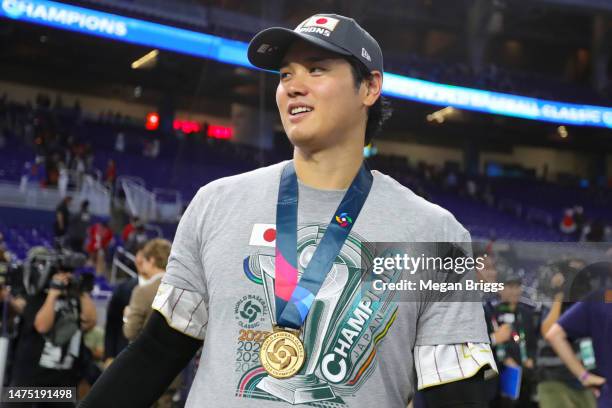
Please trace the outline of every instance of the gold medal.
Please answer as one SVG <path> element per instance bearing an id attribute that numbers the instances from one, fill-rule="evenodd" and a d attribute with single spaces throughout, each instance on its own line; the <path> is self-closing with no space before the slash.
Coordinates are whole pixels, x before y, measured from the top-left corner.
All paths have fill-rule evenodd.
<path id="1" fill-rule="evenodd" d="M 293 376 L 300 370 L 304 363 L 305 359 L 305 352 L 303 344 L 297 335 L 290 331 L 282 329 L 275 329 L 273 333 L 265 339 L 260 349 L 259 356 L 263 367 L 270 376 L 277 378 L 288 378 Z"/>

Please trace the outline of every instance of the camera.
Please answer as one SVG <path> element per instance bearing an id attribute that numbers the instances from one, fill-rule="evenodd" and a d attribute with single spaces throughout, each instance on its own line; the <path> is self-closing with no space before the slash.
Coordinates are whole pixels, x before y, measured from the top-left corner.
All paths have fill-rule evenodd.
<path id="1" fill-rule="evenodd" d="M 23 284 L 25 291 L 28 295 L 35 295 L 48 288 L 52 287 L 63 291 L 70 295 L 77 296 L 81 293 L 93 290 L 93 275 L 89 274 L 83 274 L 78 277 L 72 276 L 68 284 L 59 283 L 52 281 L 52 277 L 55 273 L 62 272 L 72 272 L 77 269 L 85 266 L 87 258 L 84 254 L 72 252 L 66 250 L 56 251 L 43 247 L 33 247 L 28 253 L 27 257 L 22 266 Z"/>

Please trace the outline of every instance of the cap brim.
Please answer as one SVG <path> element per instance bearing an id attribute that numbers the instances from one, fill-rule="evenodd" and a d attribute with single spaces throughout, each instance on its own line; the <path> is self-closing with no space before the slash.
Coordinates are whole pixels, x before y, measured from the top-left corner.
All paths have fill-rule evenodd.
<path id="1" fill-rule="evenodd" d="M 302 40 L 335 53 L 343 55 L 352 55 L 349 51 L 320 39 L 312 36 L 296 32 L 285 28 L 277 27 L 272 27 L 264 30 L 255 35 L 249 44 L 247 53 L 249 61 L 255 66 L 262 69 L 278 71 L 282 61 L 290 45 L 296 40 Z"/>

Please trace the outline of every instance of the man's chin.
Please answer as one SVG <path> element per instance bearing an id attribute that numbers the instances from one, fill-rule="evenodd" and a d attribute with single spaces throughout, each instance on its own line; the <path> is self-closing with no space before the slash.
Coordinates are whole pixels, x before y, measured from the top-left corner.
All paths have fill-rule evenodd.
<path id="1" fill-rule="evenodd" d="M 312 145 L 317 139 L 314 134 L 310 133 L 300 132 L 294 132 L 287 133 L 288 138 L 292 145 L 299 147 L 304 147 Z"/>

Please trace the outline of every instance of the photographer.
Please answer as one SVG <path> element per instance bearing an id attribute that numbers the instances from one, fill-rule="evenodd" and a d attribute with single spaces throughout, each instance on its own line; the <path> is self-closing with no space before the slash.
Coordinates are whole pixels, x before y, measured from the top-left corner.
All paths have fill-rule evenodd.
<path id="1" fill-rule="evenodd" d="M 549 330 L 570 307 L 579 299 L 589 292 L 589 284 L 584 280 L 576 280 L 575 282 L 583 283 L 582 287 L 574 289 L 568 296 L 564 290 L 566 281 L 573 280 L 577 272 L 585 266 L 584 262 L 579 260 L 571 260 L 566 262 L 561 262 L 552 266 L 552 277 L 544 274 L 548 281 L 540 287 L 543 292 L 548 291 L 552 298 L 552 302 L 548 307 L 543 305 L 542 312 L 543 319 L 540 326 L 541 337 L 538 341 L 538 382 L 537 389 L 540 408 L 595 408 L 596 402 L 593 394 L 581 384 L 567 368 L 563 362 L 544 338 Z M 576 355 L 580 355 L 586 344 L 590 344 L 590 339 L 574 339 L 570 344 Z"/>
<path id="2" fill-rule="evenodd" d="M 497 399 L 493 401 L 492 406 L 499 407 L 529 407 L 533 406 L 531 399 L 534 381 L 534 360 L 537 349 L 537 335 L 534 323 L 534 312 L 532 306 L 521 301 L 522 291 L 522 279 L 519 274 L 510 270 L 503 275 L 504 289 L 500 292 L 500 302 L 491 302 L 491 309 L 487 314 L 492 320 L 492 324 L 495 331 L 491 338 L 493 342 L 497 360 L 504 369 L 511 367 L 520 367 L 522 371 L 520 387 L 520 395 L 517 401 L 498 393 Z"/>
<path id="3" fill-rule="evenodd" d="M 77 279 L 63 268 L 47 267 L 46 271 L 57 270 L 42 288 L 29 292 L 26 306 L 23 313 L 19 337 L 18 336 L 11 386 L 62 386 L 77 387 L 79 364 L 82 357 L 82 334 L 95 326 L 96 320 L 96 309 L 90 295 L 82 290 Z"/>

